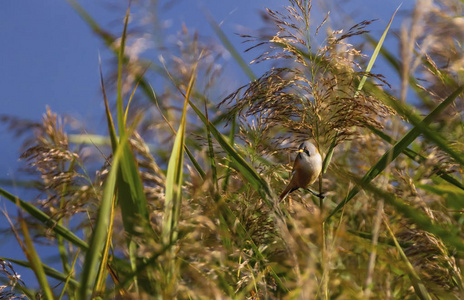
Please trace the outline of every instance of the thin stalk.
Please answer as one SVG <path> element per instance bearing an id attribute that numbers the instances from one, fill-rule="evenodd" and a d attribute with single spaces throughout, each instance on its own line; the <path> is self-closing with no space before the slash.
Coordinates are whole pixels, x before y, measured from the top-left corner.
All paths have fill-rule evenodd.
<path id="1" fill-rule="evenodd" d="M 226 192 L 228 188 L 229 179 L 231 175 L 231 170 L 230 166 L 232 158 L 230 154 L 227 155 L 227 160 L 225 165 L 226 169 L 226 174 L 224 179 L 222 188 L 223 192 Z M 235 139 L 234 141 L 235 135 L 237 122 L 236 120 L 236 116 L 234 115 L 231 122 L 231 127 L 229 135 L 229 143 L 232 145 L 236 144 L 235 143 Z"/>
<path id="2" fill-rule="evenodd" d="M 322 269 L 323 267 L 322 274 L 322 278 L 323 296 L 325 300 L 328 300 L 329 298 L 328 281 L 329 283 L 329 265 L 328 261 L 327 240 L 327 234 L 326 225 L 327 223 L 323 220 L 321 224 L 322 228 Z"/>
<path id="3" fill-rule="evenodd" d="M 382 218 L 384 206 L 384 200 L 379 200 L 377 206 L 377 210 L 374 224 L 372 240 L 372 248 L 369 259 L 367 270 L 367 274 L 365 284 L 365 288 L 364 295 L 365 299 L 369 299 L 371 295 L 372 290 L 371 286 L 373 281 L 373 277 L 377 253 L 377 249 L 380 229 L 380 226 L 382 222 Z"/>
<path id="4" fill-rule="evenodd" d="M 78 248 L 74 257 L 71 268 L 70 272 L 66 278 L 62 291 L 58 299 L 62 299 L 66 290 L 68 290 L 68 299 L 71 299 L 76 296 L 74 295 L 75 289 L 73 290 L 73 294 L 70 293 L 68 289 L 68 287 L 69 283 L 73 276 L 72 276 L 75 269 L 75 265 L 79 255 L 80 251 L 80 249 Z"/>
<path id="5" fill-rule="evenodd" d="M 392 238 L 399 253 L 404 263 L 405 263 L 408 275 L 414 288 L 414 290 L 419 299 L 424 300 L 430 300 L 432 299 L 428 292 L 426 287 L 412 265 L 401 247 L 398 242 L 393 232 L 388 223 L 387 217 L 383 216 L 383 222 Z"/>
<path id="6" fill-rule="evenodd" d="M 54 299 L 54 296 L 46 276 L 42 263 L 33 243 L 32 239 L 29 232 L 25 219 L 21 216 L 19 218 L 20 225 L 24 239 L 24 243 L 23 250 L 25 255 L 31 264 L 31 268 L 36 276 L 42 291 L 44 299 L 50 300 Z"/>
<path id="7" fill-rule="evenodd" d="M 68 260 L 68 252 L 64 243 L 64 238 L 60 235 L 56 236 L 57 240 L 58 250 L 63 268 L 63 272 L 67 274 L 70 274 L 69 276 L 71 276 L 71 271 L 70 266 Z M 63 210 L 66 203 L 65 204 L 66 200 L 63 196 L 60 199 L 60 211 L 62 211 Z M 66 194 L 68 190 L 68 184 L 65 184 L 62 189 L 61 194 L 61 195 L 66 195 Z M 67 171 L 70 172 L 73 168 L 75 163 L 75 159 L 73 159 L 70 163 Z M 58 221 L 59 225 L 63 226 L 64 218 L 60 218 Z M 71 291 L 68 291 L 68 294 L 71 294 Z"/>

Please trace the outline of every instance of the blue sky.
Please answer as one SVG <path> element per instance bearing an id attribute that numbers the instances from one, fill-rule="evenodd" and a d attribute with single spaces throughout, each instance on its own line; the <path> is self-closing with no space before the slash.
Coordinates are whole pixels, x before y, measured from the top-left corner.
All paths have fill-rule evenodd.
<path id="1" fill-rule="evenodd" d="M 4 1 L 0 16 L 0 37 L 2 42 L 0 68 L 0 99 L 3 109 L 0 113 L 36 120 L 40 120 L 47 104 L 55 112 L 68 114 L 93 126 L 101 126 L 102 102 L 99 88 L 98 61 L 99 52 L 103 57 L 108 53 L 106 48 L 66 1 L 17 1 Z M 174 1 L 174 5 L 168 9 L 160 11 L 160 15 L 172 25 L 165 31 L 170 35 L 180 30 L 182 23 L 186 24 L 188 28 L 197 28 L 202 35 L 214 35 L 204 17 L 203 9 L 207 8 L 218 22 L 222 22 L 222 28 L 239 49 L 245 49 L 246 45 L 241 45 L 241 39 L 235 35 L 241 27 L 258 28 L 262 25 L 257 11 L 267 6 L 276 9 L 287 3 L 283 0 L 225 1 L 190 0 L 188 1 Z M 400 1 L 361 1 L 344 1 L 345 12 L 353 16 L 357 22 L 366 19 L 379 19 L 371 28 L 374 34 L 380 35 Z M 0 148 L 0 178 L 14 178 L 13 171 L 18 167 L 17 160 L 19 143 L 6 130 L 4 126 L 0 126 L 0 136 L 5 143 L 5 147 Z M 110 1 L 80 1 L 84 8 L 106 28 L 112 27 L 122 17 L 124 2 L 120 1 L 119 9 L 110 8 Z M 243 55 L 247 59 L 253 59 L 253 53 Z M 322 20 L 323 14 L 312 14 Z"/>
<path id="2" fill-rule="evenodd" d="M 44 113 L 47 105 L 54 111 L 63 114 L 68 114 L 84 122 L 90 131 L 97 126 L 103 126 L 103 107 L 99 84 L 98 61 L 99 52 L 104 59 L 110 57 L 106 48 L 66 1 L 54 1 L 50 0 L 36 1 L 15 0 L 2 2 L 0 13 L 0 39 L 2 43 L 0 50 L 0 101 L 2 109 L 0 113 L 38 121 Z M 204 17 L 203 9 L 207 8 L 235 45 L 241 50 L 247 48 L 235 34 L 243 27 L 256 29 L 262 26 L 257 12 L 267 6 L 276 9 L 286 4 L 283 0 L 222 1 L 214 0 L 187 0 L 175 2 L 169 9 L 161 10 L 159 15 L 165 20 L 169 20 L 170 27 L 165 30 L 168 35 L 179 31 L 183 22 L 189 28 L 197 28 L 203 36 L 214 35 Z M 358 0 L 356 1 L 342 1 L 345 13 L 352 16 L 354 20 L 352 24 L 345 24 L 347 27 L 366 19 L 379 19 L 371 28 L 373 36 L 380 37 L 392 14 L 402 1 L 396 0 L 386 1 Z M 0 149 L 0 179 L 19 179 L 21 175 L 17 172 L 20 141 L 7 131 L 5 126 L 0 123 L 0 135 L 3 145 Z M 89 13 L 105 28 L 110 28 L 121 20 L 125 1 L 115 1 L 89 0 L 80 2 Z M 0 244 L 0 256 L 9 256 L 24 259 L 14 240 Z M 234 71 L 237 75 L 237 88 L 245 83 L 246 78 L 238 69 Z M 14 187 L 4 186 L 9 191 L 27 198 L 28 194 Z M 13 208 L 0 199 L 0 207 L 7 207 L 11 214 L 17 214 Z M 392 28 L 399 28 L 401 21 L 401 11 Z M 374 72 L 390 73 L 390 70 L 383 70 L 381 63 Z M 414 1 L 409 1 L 402 6 L 402 10 L 410 8 Z M 315 12 L 315 17 L 322 20 L 324 14 Z M 111 2 L 119 3 L 119 8 L 110 7 Z M 252 59 L 255 54 L 245 54 L 245 59 Z M 389 47 L 396 52 L 395 45 L 390 43 Z M 1 216 L 0 227 L 6 226 Z M 103 69 L 109 60 L 103 59 Z M 325 1 L 327 6 L 337 2 Z"/>

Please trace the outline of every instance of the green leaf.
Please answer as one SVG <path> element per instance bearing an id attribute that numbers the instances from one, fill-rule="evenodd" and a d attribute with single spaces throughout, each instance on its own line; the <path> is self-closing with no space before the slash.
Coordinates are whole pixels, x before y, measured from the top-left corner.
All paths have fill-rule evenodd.
<path id="1" fill-rule="evenodd" d="M 272 193 L 268 185 L 264 179 L 256 172 L 242 156 L 227 140 L 217 129 L 190 100 L 189 103 L 190 105 L 197 114 L 203 123 L 207 126 L 209 126 L 211 133 L 225 151 L 231 158 L 233 163 L 232 165 L 244 178 L 261 196 L 266 203 L 271 207 L 273 207 L 271 200 L 273 198 Z"/>
<path id="2" fill-rule="evenodd" d="M 209 23 L 212 28 L 221 41 L 223 45 L 229 52 L 250 80 L 255 80 L 256 77 L 251 69 L 238 52 L 217 23 L 209 13 L 205 13 L 206 15 L 206 19 Z"/>
<path id="3" fill-rule="evenodd" d="M 390 20 L 379 41 L 377 44 L 372 56 L 371 57 L 365 72 L 368 73 L 371 71 L 374 64 L 381 49 L 393 20 L 401 5 L 395 10 L 395 11 Z M 364 75 L 361 79 L 358 85 L 357 92 L 361 91 L 367 79 L 367 75 Z"/>
<path id="4" fill-rule="evenodd" d="M 141 226 L 150 231 L 148 216 L 147 202 L 135 157 L 129 144 L 125 143 L 123 150 L 117 183 L 119 204 L 122 206 L 122 215 L 124 227 L 126 231 L 132 234 L 139 234 L 135 228 Z M 118 77 L 117 100 L 117 115 L 120 138 L 123 139 L 127 134 L 124 113 L 122 94 L 122 66 L 124 62 L 124 50 L 128 19 L 129 20 L 130 6 L 126 12 L 124 27 L 121 39 L 121 43 L 118 53 Z M 110 139 L 114 154 L 119 144 L 114 123 L 109 106 L 102 73 L 100 65 L 100 78 Z"/>
<path id="5" fill-rule="evenodd" d="M 384 215 L 384 223 L 393 240 L 398 251 L 401 257 L 407 268 L 407 271 L 415 292 L 418 297 L 423 300 L 430 300 L 432 299 L 427 290 L 425 285 L 422 281 L 407 257 L 397 240 L 388 223 Z"/>
<path id="6" fill-rule="evenodd" d="M 231 175 L 230 162 L 231 158 L 228 154 L 228 159 L 225 166 L 226 168 L 226 174 L 223 183 L 222 189 L 225 193 L 226 192 L 228 187 L 229 181 Z M 237 122 L 235 114 L 232 118 L 230 131 L 229 134 L 229 142 L 231 145 L 235 144 L 234 139 L 236 130 Z"/>
<path id="7" fill-rule="evenodd" d="M 206 132 L 208 144 L 208 156 L 210 164 L 212 174 L 212 178 L 215 189 L 215 194 L 216 194 L 215 198 L 217 198 L 219 191 L 219 183 L 217 173 L 216 161 L 215 156 L 211 134 L 209 126 L 207 124 L 206 128 Z M 208 112 L 206 102 L 205 100 L 205 107 L 204 105 L 205 111 L 205 116 L 209 124 Z"/>
<path id="8" fill-rule="evenodd" d="M 430 128 L 429 125 L 433 120 L 436 117 L 460 95 L 464 91 L 464 86 L 458 87 L 449 97 L 444 100 L 423 120 L 415 113 L 413 108 L 406 104 L 393 98 L 393 97 L 387 94 L 377 86 L 372 83 L 368 83 L 369 89 L 372 93 L 372 94 L 380 99 L 386 104 L 393 108 L 397 113 L 408 120 L 411 124 L 415 126 L 413 129 L 421 134 L 434 143 L 440 148 L 447 153 L 459 163 L 464 166 L 464 157 L 463 153 L 458 153 L 453 149 L 442 135 L 442 134 L 437 131 Z"/>
<path id="9" fill-rule="evenodd" d="M 27 212 L 33 217 L 37 220 L 43 223 L 46 227 L 51 229 L 51 230 L 76 246 L 81 248 L 83 250 L 87 250 L 89 246 L 86 242 L 77 237 L 73 232 L 66 228 L 60 225 L 52 218 L 31 204 L 22 200 L 6 191 L 0 188 L 0 195 L 4 197 L 8 200 L 20 207 Z"/>
<path id="10" fill-rule="evenodd" d="M 432 222 L 429 216 L 417 209 L 407 204 L 401 199 L 397 197 L 393 194 L 382 190 L 376 187 L 372 184 L 363 180 L 363 178 L 359 178 L 351 174 L 351 179 L 363 189 L 382 199 L 388 204 L 394 207 L 397 212 L 401 214 L 415 224 L 421 229 L 430 232 L 443 240 L 446 244 L 450 245 L 460 251 L 464 251 L 464 244 L 460 236 L 459 229 L 452 226 L 444 227 L 437 223 Z M 348 177 L 348 174 L 344 175 Z"/>
<path id="11" fill-rule="evenodd" d="M 119 170 L 119 166 L 123 157 L 123 153 L 128 142 L 127 138 L 130 134 L 126 134 L 124 138 L 121 139 L 114 155 L 111 169 L 105 182 L 100 206 L 97 215 L 93 232 L 91 238 L 90 245 L 85 257 L 81 277 L 81 286 L 79 291 L 80 299 L 90 299 L 90 294 L 94 286 L 97 273 L 97 267 L 102 258 L 102 249 L 109 233 L 110 215 L 111 215 L 113 202 L 115 198 L 115 189 L 117 185 Z M 128 132 L 132 132 L 133 128 L 132 129 Z"/>
<path id="12" fill-rule="evenodd" d="M 336 144 L 337 146 L 338 133 L 337 131 L 337 133 L 334 137 L 325 157 L 323 163 L 322 170 L 321 174 L 325 174 L 331 161 L 334 151 Z"/>
<path id="13" fill-rule="evenodd" d="M 455 178 L 443 171 L 436 167 L 432 172 L 440 177 L 449 183 L 459 188 L 459 189 L 464 190 L 464 185 Z M 426 158 L 422 155 L 408 148 L 404 148 L 403 152 L 406 156 L 420 164 L 425 162 Z M 369 130 L 370 130 L 377 135 L 389 143 L 394 144 L 398 142 L 383 132 L 371 126 L 367 126 Z"/>
<path id="14" fill-rule="evenodd" d="M 446 200 L 447 207 L 458 210 L 464 210 L 464 190 L 461 189 L 453 185 L 442 183 L 444 184 L 420 184 L 416 186 L 419 188 L 428 191 L 437 195 L 443 196 Z"/>
<path id="15" fill-rule="evenodd" d="M 69 278 L 69 275 L 66 275 L 51 267 L 47 265 L 42 263 L 42 266 L 46 275 L 62 282 L 69 280 L 69 284 L 70 284 L 78 289 L 80 285 L 79 282 L 72 278 Z M 20 260 L 12 258 L 0 257 L 0 259 L 14 263 L 27 268 L 31 268 L 31 264 L 28 261 Z"/>
<path id="16" fill-rule="evenodd" d="M 202 179 L 205 179 L 206 175 L 206 174 L 187 146 L 187 144 L 184 144 L 184 149 L 186 152 L 194 167 L 195 168 Z M 174 134 L 175 135 L 177 134 L 175 130 L 172 126 L 169 121 L 164 115 L 161 110 L 159 106 L 159 103 L 156 97 L 154 90 L 152 89 L 153 92 L 154 102 L 164 120 Z M 180 92 L 185 96 L 181 90 L 179 89 Z M 168 72 L 167 69 L 166 72 Z"/>
<path id="17" fill-rule="evenodd" d="M 193 68 L 188 87 L 186 92 L 180 124 L 178 129 L 168 165 L 166 180 L 165 205 L 165 210 L 163 222 L 162 236 L 164 245 L 171 244 L 173 240 L 177 240 L 177 228 L 182 200 L 183 170 L 184 149 L 185 143 L 185 136 L 187 112 L 189 98 L 193 88 L 196 76 L 196 69 L 202 54 L 200 52 L 200 56 Z"/>
<path id="18" fill-rule="evenodd" d="M 24 218 L 20 217 L 19 221 L 23 236 L 24 240 L 24 244 L 22 248 L 30 264 L 30 267 L 33 271 L 41 288 L 42 296 L 46 299 L 53 300 L 54 296 L 46 276 L 43 265 L 39 256 L 36 250 L 25 221 Z"/>

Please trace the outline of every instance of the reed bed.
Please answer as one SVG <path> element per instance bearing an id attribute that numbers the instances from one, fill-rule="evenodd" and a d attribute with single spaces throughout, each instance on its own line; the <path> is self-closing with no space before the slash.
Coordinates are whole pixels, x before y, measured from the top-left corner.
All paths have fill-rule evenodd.
<path id="1" fill-rule="evenodd" d="M 380 37 L 369 34 L 370 19 L 346 28 L 331 29 L 329 13 L 318 25 L 312 21 L 313 3 L 309 0 L 289 0 L 282 9 L 265 11 L 266 29 L 241 36 L 257 58 L 248 65 L 211 15 L 207 19 L 218 38 L 205 40 L 194 29 L 183 27 L 176 42 L 155 62 L 137 56 L 136 41 L 142 33 L 131 30 L 131 13 L 145 4 L 136 2 L 126 10 L 123 31 L 117 35 L 99 25 L 75 0 L 68 2 L 116 56 L 116 66 L 99 66 L 112 72 L 101 71 L 102 100 L 105 104 L 106 134 L 98 136 L 67 131 L 66 120 L 48 108 L 39 124 L 6 115 L 1 119 L 27 141 L 21 158 L 35 177 L 36 199 L 22 199 L 1 188 L 0 195 L 15 204 L 21 213 L 11 221 L 11 230 L 24 252 L 25 260 L 0 257 L 0 298 L 82 299 L 464 299 L 462 272 L 464 184 L 464 134 L 462 68 L 462 2 L 419 0 L 396 36 L 389 27 L 396 21 L 395 13 Z M 323 201 L 300 189 L 280 203 L 277 196 L 287 185 L 297 145 L 310 139 L 323 155 L 323 171 L 313 188 L 325 194 Z M 221 57 L 226 50 L 250 82 L 230 93 L 221 81 Z M 401 85 L 392 87 L 382 74 L 372 74 L 372 67 L 380 61 L 391 66 Z M 34 290 L 13 270 L 16 264 L 30 268 L 35 274 L 40 289 Z M 55 247 L 59 260 L 53 265 L 47 263 L 47 254 L 36 250 L 37 244 L 45 241 Z M 398 38 L 401 54 L 390 53 L 383 44 L 390 34 Z M 269 69 L 257 76 L 254 66 L 261 63 Z M 369 46 L 375 51 L 368 57 L 362 50 Z"/>

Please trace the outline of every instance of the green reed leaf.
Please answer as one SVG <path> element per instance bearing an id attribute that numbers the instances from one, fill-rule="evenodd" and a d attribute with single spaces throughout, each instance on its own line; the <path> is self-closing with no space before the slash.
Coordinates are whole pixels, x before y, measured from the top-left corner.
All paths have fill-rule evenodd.
<path id="1" fill-rule="evenodd" d="M 75 235 L 72 231 L 65 227 L 58 224 L 53 218 L 49 216 L 45 213 L 31 204 L 27 202 L 22 200 L 16 196 L 0 188 L 0 195 L 18 206 L 28 213 L 37 220 L 44 224 L 46 227 L 50 229 L 57 234 L 61 235 L 62 237 L 76 246 L 80 247 L 83 250 L 87 250 L 89 246 L 87 243 Z"/>
<path id="2" fill-rule="evenodd" d="M 211 133 L 215 138 L 224 150 L 231 158 L 233 162 L 232 166 L 236 169 L 261 196 L 266 203 L 271 207 L 272 207 L 271 199 L 273 198 L 270 188 L 266 182 L 241 155 L 216 128 L 191 101 L 189 101 L 190 105 L 197 114 L 202 122 L 207 126 L 209 126 Z"/>
<path id="3" fill-rule="evenodd" d="M 375 62 L 381 49 L 391 25 L 395 16 L 399 9 L 401 5 L 395 10 L 395 11 L 390 19 L 390 20 L 379 41 L 376 46 L 372 55 L 368 63 L 368 65 L 365 71 L 366 73 L 370 73 Z M 361 79 L 358 85 L 357 92 L 361 91 L 367 79 L 367 75 L 364 75 Z"/>
<path id="4" fill-rule="evenodd" d="M 402 259 L 406 266 L 409 277 L 414 288 L 415 293 L 420 299 L 425 300 L 430 300 L 432 299 L 427 290 L 425 285 L 422 281 L 409 260 L 398 242 L 384 215 L 384 223 L 388 231 L 394 242 L 395 246 L 399 253 Z"/>
<path id="5" fill-rule="evenodd" d="M 177 239 L 177 226 L 179 219 L 182 197 L 183 171 L 183 166 L 186 124 L 188 103 L 194 84 L 196 76 L 196 69 L 198 65 L 198 60 L 193 68 L 188 87 L 186 92 L 180 124 L 176 134 L 175 140 L 169 161 L 167 170 L 166 181 L 165 212 L 163 220 L 162 238 L 164 246 L 170 244 Z M 199 58 L 201 58 L 201 53 Z"/>
<path id="6" fill-rule="evenodd" d="M 42 263 L 42 266 L 46 275 L 50 277 L 58 280 L 62 282 L 64 282 L 68 280 L 71 285 L 76 288 L 79 288 L 80 284 L 77 280 L 74 279 L 69 277 L 69 275 L 64 274 L 61 272 L 47 265 Z M 28 261 L 20 260 L 12 258 L 0 257 L 1 260 L 3 260 L 11 262 L 24 267 L 27 268 L 31 268 L 31 264 Z"/>

